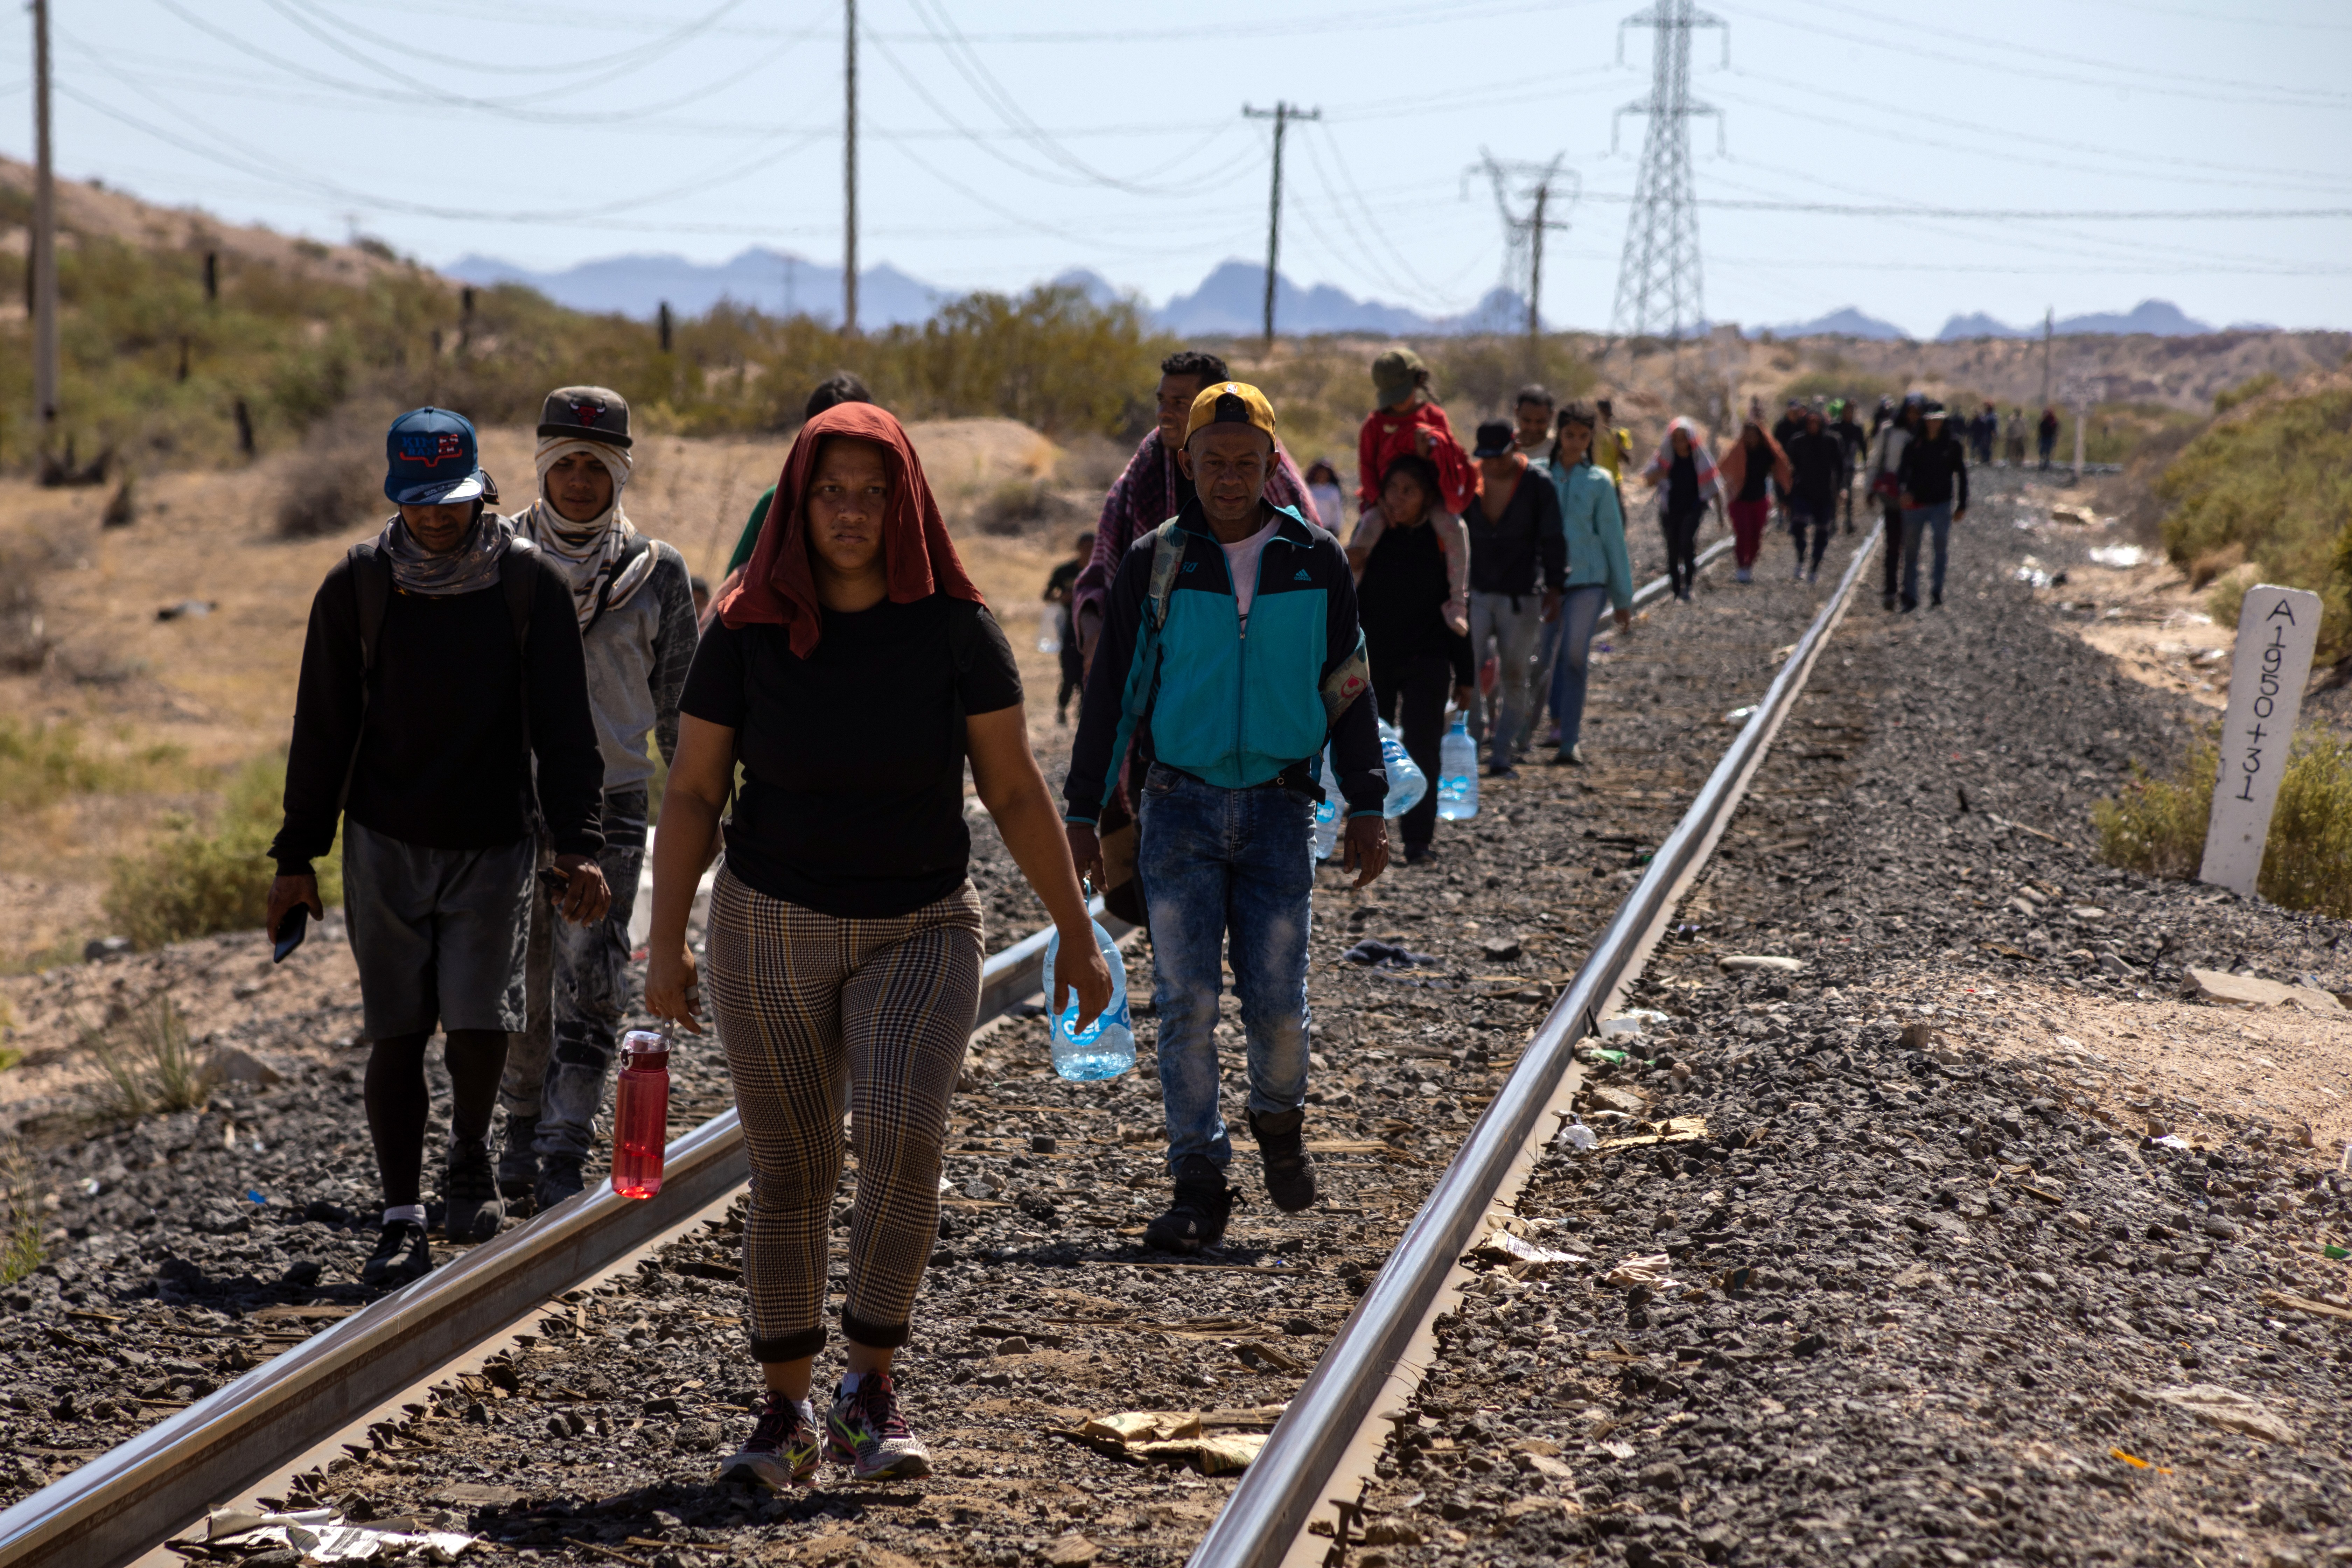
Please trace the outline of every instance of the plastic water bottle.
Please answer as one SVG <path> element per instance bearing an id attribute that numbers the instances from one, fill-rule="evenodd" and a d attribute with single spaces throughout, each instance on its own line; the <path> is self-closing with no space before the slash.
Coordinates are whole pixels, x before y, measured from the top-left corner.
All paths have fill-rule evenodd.
<path id="1" fill-rule="evenodd" d="M 1326 798 L 1315 806 L 1313 858 L 1318 863 L 1329 859 L 1335 849 L 1345 804 L 1330 764 L 1328 747 L 1321 757 L 1321 785 Z"/>
<path id="2" fill-rule="evenodd" d="M 1040 653 L 1059 654 L 1063 645 L 1059 623 L 1059 606 L 1050 602 L 1041 604 L 1037 648 Z"/>
<path id="3" fill-rule="evenodd" d="M 1391 819 L 1401 817 L 1420 803 L 1428 787 L 1426 777 L 1405 750 L 1400 732 L 1384 720 L 1379 725 L 1382 761 L 1389 784 L 1382 815 Z"/>
<path id="4" fill-rule="evenodd" d="M 667 1068 L 670 1042 L 655 1031 L 631 1030 L 622 1040 L 623 1064 L 616 1090 L 611 1184 L 614 1193 L 632 1199 L 651 1198 L 661 1190 L 665 1157 L 669 1079 Z"/>
<path id="5" fill-rule="evenodd" d="M 1115 942 L 1098 922 L 1090 922 L 1095 938 L 1111 973 L 1113 990 L 1108 1006 L 1082 1031 L 1076 1027 L 1080 1005 L 1074 986 L 1065 1007 L 1051 1020 L 1051 1043 L 1055 1069 L 1061 1078 L 1076 1081 L 1097 1081 L 1119 1076 L 1134 1065 L 1135 1052 L 1125 969 Z M 1050 1008 L 1055 993 L 1055 975 L 1060 939 L 1058 931 L 1048 941 L 1044 967 L 1044 994 Z"/>
<path id="6" fill-rule="evenodd" d="M 1479 808 L 1479 783 L 1476 742 L 1466 733 L 1467 711 L 1457 711 L 1442 742 L 1437 815 L 1442 819 L 1454 822 L 1476 817 Z"/>

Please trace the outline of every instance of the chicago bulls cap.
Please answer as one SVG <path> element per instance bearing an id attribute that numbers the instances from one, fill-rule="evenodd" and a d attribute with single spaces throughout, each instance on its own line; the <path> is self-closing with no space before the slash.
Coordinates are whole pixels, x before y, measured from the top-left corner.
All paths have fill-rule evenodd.
<path id="1" fill-rule="evenodd" d="M 394 421 L 387 434 L 387 476 L 384 486 L 386 497 L 403 505 L 431 505 L 475 500 L 484 495 L 486 479 L 479 468 L 476 429 L 462 415 L 428 405 L 405 413 Z"/>
<path id="2" fill-rule="evenodd" d="M 604 387 L 582 385 L 560 388 L 547 395 L 537 431 L 538 437 L 590 440 L 624 448 L 631 446 L 628 404 L 619 394 Z"/>

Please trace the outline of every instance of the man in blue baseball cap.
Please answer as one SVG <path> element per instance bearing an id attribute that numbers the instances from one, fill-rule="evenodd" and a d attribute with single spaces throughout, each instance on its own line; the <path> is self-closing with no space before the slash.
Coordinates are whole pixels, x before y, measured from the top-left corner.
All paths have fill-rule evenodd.
<path id="1" fill-rule="evenodd" d="M 553 840 L 560 910 L 576 924 L 601 920 L 612 899 L 598 861 L 603 769 L 570 586 L 508 521 L 486 510 L 475 430 L 461 415 L 428 406 L 402 415 L 388 430 L 386 492 L 398 512 L 330 572 L 310 607 L 267 924 L 279 934 L 297 908 L 324 917 L 311 865 L 341 834 L 346 925 L 362 981 L 362 1036 L 372 1043 L 363 1097 L 384 1193 L 383 1233 L 361 1276 L 368 1285 L 404 1285 L 432 1268 L 420 1185 L 429 1100 L 423 1063 L 436 1027 L 446 1034 L 453 1129 L 442 1188 L 451 1241 L 487 1240 L 504 1218 L 487 1141 L 509 1034 L 525 1027 L 525 957 L 537 821 Z"/>

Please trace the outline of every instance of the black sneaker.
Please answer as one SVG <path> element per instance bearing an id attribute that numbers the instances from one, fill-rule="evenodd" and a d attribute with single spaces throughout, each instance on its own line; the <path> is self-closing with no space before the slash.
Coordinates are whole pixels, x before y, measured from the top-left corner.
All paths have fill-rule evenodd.
<path id="1" fill-rule="evenodd" d="M 361 1282 L 369 1289 L 394 1289 L 413 1282 L 431 1271 L 433 1262 L 424 1226 L 414 1222 L 404 1221 L 383 1226 L 377 1245 L 361 1270 Z"/>
<path id="2" fill-rule="evenodd" d="M 583 1192 L 585 1185 L 581 1159 L 576 1156 L 556 1154 L 548 1156 L 542 1161 L 536 1188 L 535 1201 L 539 1210 L 543 1212 Z"/>
<path id="3" fill-rule="evenodd" d="M 1222 1239 L 1237 1195 L 1225 1183 L 1223 1172 L 1203 1155 L 1186 1155 L 1174 1185 L 1174 1197 L 1169 1211 L 1148 1224 L 1144 1237 L 1145 1245 L 1153 1249 L 1181 1254 L 1194 1254 Z"/>
<path id="4" fill-rule="evenodd" d="M 1278 1209 L 1286 1213 L 1297 1213 L 1312 1206 L 1318 1193 L 1310 1158 L 1303 1140 L 1304 1108 L 1267 1117 L 1250 1112 L 1246 1120 L 1258 1143 L 1267 1193 Z"/>
<path id="5" fill-rule="evenodd" d="M 533 1195 L 539 1177 L 539 1159 L 533 1147 L 539 1118 L 509 1116 L 506 1121 L 501 1151 L 497 1166 L 497 1184 L 500 1195 L 512 1203 L 530 1199 Z"/>
<path id="6" fill-rule="evenodd" d="M 495 1236 L 505 1213 L 487 1142 L 452 1140 L 442 1192 L 446 1207 L 444 1227 L 448 1240 L 460 1244 L 485 1241 Z"/>
<path id="7" fill-rule="evenodd" d="M 813 1406 L 804 1401 L 795 1403 L 779 1391 L 768 1390 L 757 1412 L 754 1429 L 740 1450 L 719 1465 L 713 1479 L 748 1480 L 778 1491 L 808 1482 L 814 1476 L 822 1456 L 823 1442 L 815 1428 Z"/>

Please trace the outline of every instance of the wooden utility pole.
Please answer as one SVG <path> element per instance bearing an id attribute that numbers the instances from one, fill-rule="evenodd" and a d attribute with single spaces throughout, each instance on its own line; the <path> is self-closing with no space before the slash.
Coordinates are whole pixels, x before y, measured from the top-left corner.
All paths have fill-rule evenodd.
<path id="1" fill-rule="evenodd" d="M 858 331 L 857 42 L 856 0 L 845 0 L 845 162 L 844 319 L 844 334 L 855 337 Z"/>
<path id="2" fill-rule="evenodd" d="M 1245 105 L 1243 111 L 1245 118 L 1271 120 L 1274 125 L 1268 246 L 1264 290 L 1263 328 L 1266 350 L 1270 356 L 1275 336 L 1276 296 L 1282 196 L 1282 155 L 1287 123 L 1292 121 L 1320 121 L 1320 110 L 1306 110 L 1279 100 L 1271 110 L 1257 110 Z"/>
<path id="3" fill-rule="evenodd" d="M 47 0 L 32 0 L 35 60 L 36 174 L 30 260 L 33 276 L 34 374 L 37 454 L 45 460 L 53 452 L 59 413 L 58 299 L 55 243 L 56 214 L 51 110 L 51 62 Z"/>
<path id="4" fill-rule="evenodd" d="M 1468 175 L 1484 171 L 1491 183 L 1507 245 L 1504 278 L 1506 287 L 1517 286 L 1517 259 L 1524 246 L 1528 262 L 1525 300 L 1528 377 L 1539 379 L 1541 340 L 1540 305 L 1544 238 L 1547 229 L 1567 230 L 1570 225 L 1548 216 L 1555 188 L 1572 205 L 1580 194 L 1580 180 L 1573 172 L 1563 169 L 1564 153 L 1544 163 L 1500 160 L 1483 148 L 1481 161 L 1465 171 L 1465 196 Z M 1528 181 L 1519 190 L 1532 203 L 1528 216 L 1522 217 L 1513 208 L 1511 185 L 1514 178 Z"/>
<path id="5" fill-rule="evenodd" d="M 2054 307 L 2048 307 L 2045 312 L 2044 351 L 2042 358 L 2042 393 L 2041 403 L 2045 409 L 2050 406 L 2051 392 L 2051 360 L 2052 343 L 2054 329 Z"/>

